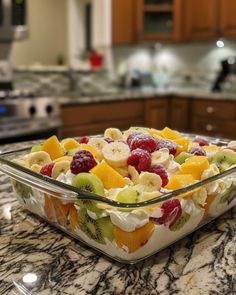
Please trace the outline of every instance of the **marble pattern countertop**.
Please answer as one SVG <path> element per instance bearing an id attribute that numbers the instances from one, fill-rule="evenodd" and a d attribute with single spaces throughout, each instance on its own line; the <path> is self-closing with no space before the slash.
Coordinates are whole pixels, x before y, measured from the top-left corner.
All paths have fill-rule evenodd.
<path id="1" fill-rule="evenodd" d="M 58 98 L 61 105 L 65 105 L 84 104 L 105 102 L 132 99 L 138 99 L 158 97 L 168 97 L 170 96 L 187 98 L 210 99 L 217 100 L 232 101 L 236 101 L 236 93 L 218 92 L 214 92 L 207 90 L 203 90 L 195 88 L 169 88 L 165 90 L 159 90 L 152 88 L 147 89 L 143 89 L 129 90 L 125 89 L 123 90 L 119 89 L 109 92 L 109 88 L 106 93 L 100 93 L 89 95 L 90 94 L 85 95 L 85 94 L 82 95 L 77 92 L 69 92 L 62 95 Z"/>
<path id="2" fill-rule="evenodd" d="M 8 177 L 0 173 L 0 291 L 0 295 L 25 294 L 29 295 L 36 294 L 40 295 L 99 294 L 103 295 L 114 294 L 139 294 L 144 295 L 157 294 L 166 295 L 170 294 L 193 295 L 210 294 L 231 295 L 236 294 L 236 209 L 234 209 L 192 234 L 157 254 L 135 265 L 124 265 L 107 258 L 103 255 L 95 252 L 77 241 L 56 229 L 22 209 L 13 195 Z M 4 151 L 21 148 L 25 144 L 14 144 L 16 145 L 1 146 L 0 150 Z M 23 281 L 37 279 L 34 283 L 25 282 Z"/>

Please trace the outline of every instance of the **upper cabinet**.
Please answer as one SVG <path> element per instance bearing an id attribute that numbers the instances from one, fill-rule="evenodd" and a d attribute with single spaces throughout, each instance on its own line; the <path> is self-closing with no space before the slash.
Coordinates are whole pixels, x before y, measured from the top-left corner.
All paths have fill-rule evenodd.
<path id="1" fill-rule="evenodd" d="M 180 40 L 181 36 L 182 18 L 182 0 L 136 0 L 137 2 L 136 13 L 137 11 L 137 23 L 136 27 L 137 33 L 137 41 L 176 41 Z"/>
<path id="2" fill-rule="evenodd" d="M 135 4 L 136 0 L 112 0 L 112 44 L 114 45 L 131 44 L 135 43 L 136 39 L 136 17 Z"/>
<path id="3" fill-rule="evenodd" d="M 236 37 L 236 1 L 234 0 L 220 0 L 220 35 L 224 36 L 225 37 Z"/>
<path id="4" fill-rule="evenodd" d="M 185 0 L 184 6 L 185 24 L 185 39 L 190 41 L 194 40 L 205 40 L 214 39 L 218 37 L 236 37 L 236 19 L 235 15 L 236 9 L 236 0 L 197 0 Z"/>

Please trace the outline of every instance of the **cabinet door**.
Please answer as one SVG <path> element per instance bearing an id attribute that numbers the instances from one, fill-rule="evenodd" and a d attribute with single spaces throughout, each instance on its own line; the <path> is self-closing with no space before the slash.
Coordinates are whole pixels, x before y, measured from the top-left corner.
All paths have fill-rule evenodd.
<path id="1" fill-rule="evenodd" d="M 168 99 L 166 98 L 156 98 L 152 99 L 148 99 L 146 102 L 145 109 L 145 125 L 148 127 L 152 128 L 161 129 L 167 126 L 168 124 Z"/>
<path id="2" fill-rule="evenodd" d="M 136 9 L 135 11 L 136 0 L 112 0 L 112 41 L 113 45 L 117 45 L 130 44 L 135 43 L 135 34 L 136 33 L 135 26 L 135 21 Z"/>
<path id="3" fill-rule="evenodd" d="M 186 40 L 203 40 L 216 37 L 218 33 L 218 9 L 219 9 L 218 5 L 218 0 L 185 0 L 185 22 Z"/>
<path id="4" fill-rule="evenodd" d="M 139 41 L 162 41 L 160 40 L 168 41 L 181 40 L 182 20 L 182 0 L 137 0 L 137 37 Z"/>
<path id="5" fill-rule="evenodd" d="M 190 132 L 189 116 L 190 118 L 190 100 L 185 98 L 172 98 L 170 102 L 170 120 L 169 124 L 171 128 L 180 131 Z"/>
<path id="6" fill-rule="evenodd" d="M 220 32 L 221 36 L 228 37 L 236 37 L 236 1 L 234 0 L 220 0 Z"/>

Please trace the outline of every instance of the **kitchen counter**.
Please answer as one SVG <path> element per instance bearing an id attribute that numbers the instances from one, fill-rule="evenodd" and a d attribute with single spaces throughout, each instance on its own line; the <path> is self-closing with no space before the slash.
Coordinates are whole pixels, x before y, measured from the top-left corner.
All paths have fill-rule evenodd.
<path id="1" fill-rule="evenodd" d="M 64 94 L 58 98 L 61 105 L 85 104 L 94 103 L 123 100 L 134 99 L 139 99 L 155 97 L 168 97 L 170 96 L 187 98 L 210 99 L 217 100 L 232 101 L 236 101 L 236 93 L 216 92 L 212 92 L 208 90 L 200 90 L 196 88 L 169 88 L 165 90 L 160 90 L 149 88 L 150 89 L 125 90 L 118 89 L 110 92 L 108 88 L 107 92 L 94 94 L 81 95 L 75 92 L 69 92 Z"/>
<path id="2" fill-rule="evenodd" d="M 236 294 L 236 210 L 234 209 L 225 214 L 206 226 L 150 258 L 133 266 L 121 264 L 105 257 L 101 254 L 95 252 L 77 241 L 23 210 L 13 195 L 8 177 L 0 174 L 0 263 L 0 294 L 36 294 L 40 295 L 99 294 L 159 294 L 163 295 L 174 294 L 200 295 L 211 294 L 231 295 Z M 30 142 L 0 147 L 2 151 L 19 148 L 30 145 Z"/>

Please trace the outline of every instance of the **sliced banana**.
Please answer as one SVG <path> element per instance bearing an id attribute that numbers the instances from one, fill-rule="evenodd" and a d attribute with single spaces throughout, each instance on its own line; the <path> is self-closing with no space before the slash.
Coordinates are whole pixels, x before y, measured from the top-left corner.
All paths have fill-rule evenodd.
<path id="1" fill-rule="evenodd" d="M 124 177 L 128 177 L 129 173 L 128 171 L 128 167 L 114 167 L 114 168 L 120 175 Z"/>
<path id="2" fill-rule="evenodd" d="M 13 159 L 12 162 L 26 168 L 28 168 L 28 164 L 26 160 L 22 159 Z"/>
<path id="3" fill-rule="evenodd" d="M 58 162 L 53 166 L 52 173 L 52 178 L 55 179 L 62 173 L 64 173 L 64 174 L 69 170 L 70 166 L 70 162 L 68 161 L 60 161 L 62 162 Z"/>
<path id="4" fill-rule="evenodd" d="M 44 151 L 40 151 L 28 155 L 27 159 L 28 165 L 31 168 L 32 165 L 37 164 L 41 166 L 44 166 L 52 162 L 51 158 L 50 158 L 49 154 Z"/>
<path id="5" fill-rule="evenodd" d="M 101 138 L 91 138 L 88 143 L 90 145 L 95 148 L 96 152 L 97 152 L 96 157 L 100 162 L 103 159 L 103 155 L 102 150 L 104 147 L 105 146 L 109 144 L 103 139 Z"/>
<path id="6" fill-rule="evenodd" d="M 139 180 L 140 178 L 140 184 L 144 185 L 155 191 L 157 191 L 161 188 L 162 182 L 162 180 L 160 176 L 154 173 L 144 172 L 143 171 L 140 175 Z"/>
<path id="7" fill-rule="evenodd" d="M 155 191 L 151 192 L 142 192 L 140 196 L 139 197 L 139 201 L 141 202 L 145 201 L 161 196 L 161 193 L 158 191 Z"/>
<path id="8" fill-rule="evenodd" d="M 117 128 L 109 128 L 105 130 L 104 135 L 105 137 L 109 137 L 113 139 L 114 140 L 122 140 L 123 138 L 122 132 Z"/>
<path id="9" fill-rule="evenodd" d="M 127 165 L 127 160 L 130 155 L 130 150 L 127 144 L 126 144 L 122 142 L 113 142 L 109 144 L 104 146 L 102 150 L 103 155 L 105 159 L 108 163 L 109 164 L 114 167 L 123 167 Z"/>
<path id="10" fill-rule="evenodd" d="M 227 146 L 231 148 L 236 149 L 236 141 L 230 141 Z"/>
<path id="11" fill-rule="evenodd" d="M 169 151 L 167 148 L 163 148 L 159 150 L 152 153 L 151 156 L 151 161 L 152 165 L 159 164 L 160 164 L 167 168 L 169 164 L 170 160 L 170 156 Z"/>
<path id="12" fill-rule="evenodd" d="M 131 178 L 131 179 L 134 184 L 138 184 L 140 183 L 139 174 L 137 170 L 136 171 L 135 167 L 131 166 L 128 166 L 128 172 Z"/>
<path id="13" fill-rule="evenodd" d="M 33 164 L 30 169 L 35 172 L 40 173 L 42 166 L 41 166 L 37 164 Z"/>

